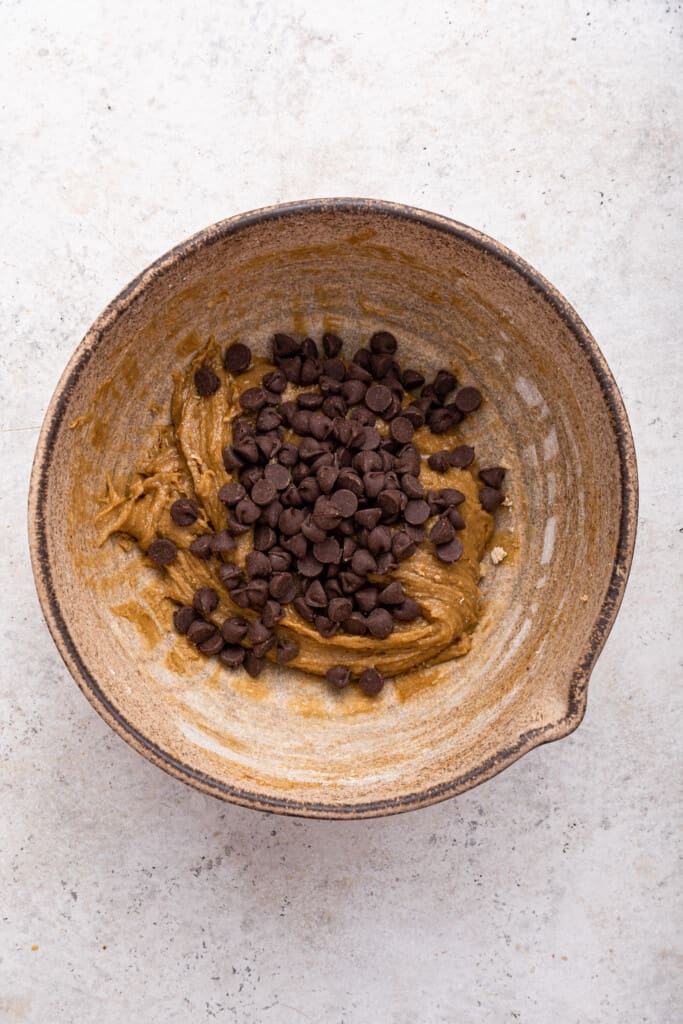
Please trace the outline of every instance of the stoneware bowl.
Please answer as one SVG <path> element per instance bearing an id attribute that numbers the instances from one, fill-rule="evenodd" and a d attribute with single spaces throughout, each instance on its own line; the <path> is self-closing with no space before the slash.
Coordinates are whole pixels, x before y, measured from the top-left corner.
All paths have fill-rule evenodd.
<path id="1" fill-rule="evenodd" d="M 236 216 L 202 231 L 161 258 L 132 282 L 97 319 L 72 357 L 51 400 L 35 456 L 30 498 L 30 537 L 34 571 L 44 614 L 61 655 L 90 702 L 118 734 L 158 766 L 205 792 L 252 808 L 319 817 L 353 818 L 407 811 L 459 793 L 492 776 L 538 745 L 571 734 L 584 715 L 589 676 L 615 618 L 626 585 L 636 530 L 637 483 L 634 450 L 626 414 L 614 380 L 593 338 L 570 306 L 538 273 L 498 242 L 462 224 L 419 210 L 378 201 L 339 199 L 300 202 Z M 171 609 L 152 603 L 149 568 L 137 552 L 110 541 L 97 548 L 94 521 L 109 474 L 132 468 L 159 420 L 168 417 L 171 377 L 212 334 L 221 343 L 240 337 L 263 353 L 274 331 L 319 337 L 325 329 L 341 334 L 351 350 L 381 327 L 393 331 L 411 362 L 427 372 L 454 363 L 462 382 L 477 385 L 488 400 L 463 431 L 483 461 L 508 466 L 507 490 L 512 506 L 499 511 L 495 541 L 509 553 L 495 568 L 486 557 L 485 608 L 469 655 L 388 684 L 379 699 L 367 699 L 356 687 L 336 695 L 319 679 L 272 668 L 255 680 L 199 658 L 188 666 L 170 626 Z"/>

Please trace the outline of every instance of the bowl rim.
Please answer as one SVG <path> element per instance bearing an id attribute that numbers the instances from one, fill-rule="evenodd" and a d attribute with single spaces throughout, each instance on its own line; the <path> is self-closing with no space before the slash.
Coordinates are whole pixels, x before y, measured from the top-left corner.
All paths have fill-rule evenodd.
<path id="1" fill-rule="evenodd" d="M 347 819 L 380 816 L 419 808 L 454 796 L 492 777 L 537 746 L 565 737 L 578 727 L 585 713 L 589 678 L 621 605 L 632 562 L 637 525 L 638 489 L 636 455 L 628 417 L 618 386 L 597 343 L 577 313 L 555 287 L 516 253 L 486 234 L 453 219 L 407 205 L 377 199 L 340 197 L 302 200 L 265 207 L 227 218 L 200 230 L 162 255 L 126 285 L 98 316 L 74 352 L 58 382 L 45 415 L 34 456 L 29 490 L 28 527 L 32 566 L 42 612 L 61 657 L 90 703 L 119 735 L 154 764 L 197 789 L 233 803 L 264 811 L 307 817 Z M 621 509 L 618 540 L 609 585 L 584 649 L 579 653 L 569 689 L 567 711 L 561 719 L 527 730 L 512 744 L 469 771 L 449 781 L 396 797 L 353 803 L 328 803 L 267 796 L 215 780 L 164 750 L 135 727 L 104 693 L 82 658 L 59 605 L 50 566 L 45 519 L 52 454 L 72 391 L 106 331 L 133 305 L 150 283 L 199 251 L 232 234 L 271 221 L 320 212 L 351 214 L 373 213 L 415 223 L 464 240 L 515 271 L 554 309 L 587 357 L 611 418 L 620 461 Z"/>

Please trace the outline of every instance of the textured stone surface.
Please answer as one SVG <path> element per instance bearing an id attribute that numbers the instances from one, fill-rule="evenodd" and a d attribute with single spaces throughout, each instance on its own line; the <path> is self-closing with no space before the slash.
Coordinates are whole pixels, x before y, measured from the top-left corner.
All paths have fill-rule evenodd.
<path id="1" fill-rule="evenodd" d="M 676 900 L 676 830 L 680 830 L 680 671 L 677 647 L 681 487 L 674 460 L 680 446 L 680 144 L 682 11 L 679 3 L 503 4 L 398 3 L 261 5 L 6 3 L 0 21 L 10 57 L 0 68 L 3 131 L 0 445 L 3 468 L 0 574 L 8 598 L 2 605 L 0 832 L 0 1021 L 38 1024 L 207 1021 L 432 1024 L 455 1021 L 590 1024 L 667 1024 L 680 1014 L 680 905 Z M 533 753 L 485 786 L 450 802 L 397 818 L 353 823 L 302 822 L 224 806 L 163 775 L 117 739 L 90 708 L 63 668 L 41 619 L 27 561 L 24 506 L 33 447 L 46 404 L 69 353 L 99 310 L 145 264 L 190 232 L 227 214 L 286 199 L 329 194 L 372 194 L 437 210 L 488 231 L 536 265 L 575 304 L 609 359 L 631 414 L 641 469 L 641 522 L 632 579 L 619 619 L 593 677 L 586 721 L 573 737 Z"/>

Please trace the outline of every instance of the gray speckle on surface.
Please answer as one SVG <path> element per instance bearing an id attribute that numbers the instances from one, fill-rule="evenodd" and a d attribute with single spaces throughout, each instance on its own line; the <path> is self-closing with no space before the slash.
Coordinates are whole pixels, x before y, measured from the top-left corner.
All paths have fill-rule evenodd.
<path id="1" fill-rule="evenodd" d="M 243 3 L 49 4 L 3 4 L 0 18 L 7 59 L 0 65 L 3 131 L 0 445 L 2 452 L 0 578 L 3 583 L 0 772 L 0 1020 L 5 1024 L 237 1021 L 241 1024 L 366 1023 L 670 1024 L 681 1016 L 681 909 L 675 873 L 680 832 L 680 575 L 681 523 L 680 428 L 682 7 L 674 2 L 490 3 Z M 277 818 L 223 805 L 163 775 L 113 735 L 70 681 L 42 622 L 28 564 L 24 510 L 31 458 L 44 410 L 66 360 L 95 315 L 135 273 L 177 241 L 218 218 L 268 203 L 318 195 L 367 195 L 413 203 L 481 227 L 523 255 L 564 292 L 590 326 L 621 384 L 634 429 L 642 486 L 639 542 L 623 610 L 593 677 L 586 721 L 571 738 L 534 752 L 485 786 L 449 802 L 390 820 L 333 823 Z"/>

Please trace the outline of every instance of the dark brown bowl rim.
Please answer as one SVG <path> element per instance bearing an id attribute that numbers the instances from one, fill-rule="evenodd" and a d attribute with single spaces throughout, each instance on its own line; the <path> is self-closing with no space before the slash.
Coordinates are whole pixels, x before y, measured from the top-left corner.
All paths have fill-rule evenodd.
<path id="1" fill-rule="evenodd" d="M 351 198 L 305 200 L 258 209 L 223 220 L 203 229 L 161 256 L 124 288 L 95 321 L 72 356 L 54 392 L 42 426 L 33 463 L 29 496 L 29 537 L 33 570 L 42 610 L 60 654 L 89 701 L 118 734 L 142 754 L 175 777 L 224 800 L 261 810 L 300 816 L 326 818 L 362 818 L 402 812 L 447 799 L 488 779 L 537 746 L 568 735 L 579 725 L 585 713 L 588 680 L 614 622 L 624 593 L 632 561 L 637 522 L 638 488 L 635 451 L 628 418 L 619 390 L 601 351 L 585 325 L 563 296 L 538 272 L 504 245 L 467 225 L 421 209 L 380 200 Z M 551 307 L 566 325 L 587 357 L 604 397 L 614 431 L 620 459 L 621 509 L 618 543 L 610 583 L 585 649 L 581 652 L 570 684 L 566 716 L 527 731 L 511 746 L 491 756 L 484 763 L 450 781 L 399 797 L 368 802 L 328 804 L 265 796 L 222 783 L 180 761 L 142 734 L 106 696 L 82 659 L 57 601 L 48 554 L 44 514 L 52 453 L 68 402 L 85 365 L 95 352 L 106 329 L 134 303 L 151 281 L 206 246 L 256 224 L 320 211 L 344 214 L 375 213 L 412 222 L 458 237 L 515 270 Z"/>

